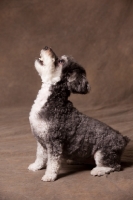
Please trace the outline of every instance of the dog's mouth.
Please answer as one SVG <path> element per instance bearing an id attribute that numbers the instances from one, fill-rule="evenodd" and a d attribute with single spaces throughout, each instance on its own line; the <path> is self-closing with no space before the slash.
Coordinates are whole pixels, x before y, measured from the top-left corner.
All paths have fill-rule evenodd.
<path id="1" fill-rule="evenodd" d="M 43 59 L 40 55 L 40 58 L 38 58 L 38 62 L 43 66 L 44 65 L 43 60 Z"/>

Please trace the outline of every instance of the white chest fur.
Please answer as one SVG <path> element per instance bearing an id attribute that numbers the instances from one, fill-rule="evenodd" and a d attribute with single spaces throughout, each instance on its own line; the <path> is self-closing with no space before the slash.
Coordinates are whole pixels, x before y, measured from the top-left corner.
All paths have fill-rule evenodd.
<path id="1" fill-rule="evenodd" d="M 50 124 L 47 123 L 39 117 L 38 113 L 40 112 L 42 107 L 44 106 L 47 101 L 47 100 L 51 93 L 50 89 L 50 85 L 48 84 L 42 84 L 42 86 L 38 93 L 36 100 L 35 100 L 30 112 L 29 119 L 31 126 L 36 130 L 36 134 L 41 135 L 45 133 L 43 132 L 47 132 L 48 128 L 48 125 Z"/>

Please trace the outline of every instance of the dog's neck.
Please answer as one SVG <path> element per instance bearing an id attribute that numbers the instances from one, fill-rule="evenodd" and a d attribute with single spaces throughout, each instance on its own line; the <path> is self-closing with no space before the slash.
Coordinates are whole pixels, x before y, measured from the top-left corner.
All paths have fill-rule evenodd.
<path id="1" fill-rule="evenodd" d="M 57 83 L 55 82 L 51 82 L 53 83 L 46 81 L 48 82 L 42 81 L 42 87 L 44 87 L 54 85 Z"/>
<path id="2" fill-rule="evenodd" d="M 66 84 L 61 82 L 61 81 L 56 84 L 51 86 L 50 91 L 51 89 L 51 95 L 49 96 L 49 100 L 52 102 L 57 101 L 58 104 L 59 100 L 61 103 L 62 101 L 62 103 L 67 101 L 69 96 L 70 96 L 70 91 L 68 91 Z"/>
<path id="3" fill-rule="evenodd" d="M 67 86 L 66 84 L 60 81 L 54 84 L 49 82 L 43 82 L 41 88 L 38 93 L 35 102 L 34 100 L 34 104 L 38 106 L 37 107 L 38 110 L 41 110 L 39 109 L 46 106 L 49 109 L 57 107 L 64 107 L 68 102 L 68 98 L 70 95 L 70 91 L 68 91 Z"/>
<path id="4" fill-rule="evenodd" d="M 60 77 L 52 76 L 53 75 L 48 75 L 45 77 L 41 76 L 42 84 L 43 85 L 54 85 L 58 82 L 60 81 Z"/>
<path id="5" fill-rule="evenodd" d="M 51 85 L 51 83 L 49 82 L 44 82 L 43 80 L 42 85 L 43 88 L 45 85 Z"/>

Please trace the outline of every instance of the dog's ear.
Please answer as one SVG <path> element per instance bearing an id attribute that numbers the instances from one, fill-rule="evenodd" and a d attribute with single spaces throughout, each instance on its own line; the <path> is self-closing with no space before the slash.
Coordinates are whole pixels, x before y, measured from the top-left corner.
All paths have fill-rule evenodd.
<path id="1" fill-rule="evenodd" d="M 69 74 L 68 81 L 68 86 L 69 90 L 73 93 L 85 94 L 89 92 L 90 90 L 90 86 L 88 80 L 87 82 L 85 71 L 83 72 L 85 73 L 81 73 L 81 71 L 77 69 L 78 70 L 74 70 L 73 73 Z"/>

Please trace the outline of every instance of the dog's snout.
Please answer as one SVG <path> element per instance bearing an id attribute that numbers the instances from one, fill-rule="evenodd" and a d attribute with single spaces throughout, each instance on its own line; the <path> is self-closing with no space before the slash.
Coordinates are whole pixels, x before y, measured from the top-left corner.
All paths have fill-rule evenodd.
<path id="1" fill-rule="evenodd" d="M 50 48 L 47 46 L 46 46 L 42 49 L 47 50 Z"/>

